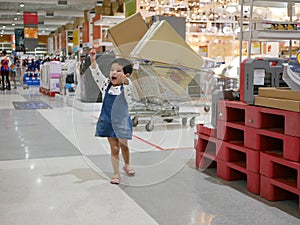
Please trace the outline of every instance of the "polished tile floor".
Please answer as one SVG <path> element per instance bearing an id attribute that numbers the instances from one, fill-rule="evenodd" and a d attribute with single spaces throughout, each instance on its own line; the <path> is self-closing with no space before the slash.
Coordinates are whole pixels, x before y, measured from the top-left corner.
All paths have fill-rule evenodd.
<path id="1" fill-rule="evenodd" d="M 195 153 L 193 148 L 194 128 L 184 127 L 177 121 L 170 123 L 156 123 L 153 132 L 146 132 L 143 124 L 134 128 L 134 136 L 130 144 L 132 165 L 136 171 L 136 177 L 128 177 L 122 173 L 122 184 L 118 186 L 108 183 L 112 172 L 108 145 L 105 139 L 94 137 L 94 131 L 99 109 L 88 111 L 81 111 L 54 98 L 39 93 L 38 88 L 34 87 L 24 90 L 19 87 L 15 90 L 1 91 L 0 97 L 0 225 L 150 225 L 154 224 L 169 225 L 243 225 L 300 224 L 298 213 L 298 202 L 288 201 L 273 203 L 247 192 L 245 181 L 226 182 L 216 177 L 214 169 L 200 171 L 195 168 Z M 198 119 L 207 119 L 207 114 Z"/>

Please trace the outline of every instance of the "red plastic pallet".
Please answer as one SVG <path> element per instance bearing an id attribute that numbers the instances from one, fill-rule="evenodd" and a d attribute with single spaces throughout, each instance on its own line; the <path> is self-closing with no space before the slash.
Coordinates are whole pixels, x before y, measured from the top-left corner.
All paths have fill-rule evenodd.
<path id="1" fill-rule="evenodd" d="M 58 94 L 60 92 L 52 92 L 48 89 L 47 89 L 40 87 L 39 91 L 42 93 L 51 97 L 55 97 L 55 94 Z"/>
<path id="2" fill-rule="evenodd" d="M 219 120 L 230 122 L 234 122 L 240 124 L 244 124 L 245 122 L 245 112 L 248 105 L 246 103 L 239 101 L 220 100 L 218 103 L 217 118 Z"/>
<path id="3" fill-rule="evenodd" d="M 197 141 L 195 147 L 196 151 L 203 152 L 205 152 L 213 156 L 215 156 L 218 154 L 222 141 L 219 140 L 213 137 L 208 136 L 203 134 L 197 134 L 198 136 Z"/>
<path id="4" fill-rule="evenodd" d="M 231 163 L 241 167 L 252 172 L 259 173 L 260 160 L 260 156 L 259 151 L 257 151 L 244 147 L 244 146 L 231 143 L 227 142 L 223 141 L 225 142 L 222 142 L 221 147 L 218 153 L 217 158 L 227 162 L 231 162 Z"/>
<path id="5" fill-rule="evenodd" d="M 247 190 L 255 194 L 259 194 L 260 192 L 260 175 L 261 174 L 250 171 L 231 162 L 226 162 L 222 160 L 218 159 L 217 160 L 217 176 L 223 179 L 228 181 L 246 179 L 247 181 Z"/>
<path id="6" fill-rule="evenodd" d="M 298 189 L 300 192 L 300 164 L 299 162 L 295 162 L 284 159 L 280 153 L 270 152 L 261 152 L 260 157 L 260 173 L 265 176 L 267 177 L 276 179 L 277 181 L 282 183 L 282 186 L 284 186 Z"/>
<path id="7" fill-rule="evenodd" d="M 208 136 L 215 137 L 216 130 L 213 128 L 206 127 L 204 124 L 196 124 L 196 129 L 197 133 L 199 133 L 204 134 Z"/>
<path id="8" fill-rule="evenodd" d="M 246 127 L 242 124 L 238 124 L 234 122 L 227 122 L 220 120 L 218 120 L 217 123 L 217 138 L 224 141 L 234 142 L 239 144 L 242 145 L 244 141 L 245 137 L 245 131 Z"/>
<path id="9" fill-rule="evenodd" d="M 274 132 L 267 130 L 254 128 L 250 127 L 246 127 L 245 134 L 244 146 L 255 150 L 264 151 L 271 151 L 278 150 L 283 152 L 283 158 L 294 161 L 300 161 L 300 138 Z"/>
<path id="10" fill-rule="evenodd" d="M 300 112 L 294 112 L 285 110 L 270 108 L 255 106 L 248 106 L 246 112 L 245 125 L 251 127 L 263 129 L 267 129 L 271 131 L 293 136 L 300 137 Z"/>
<path id="11" fill-rule="evenodd" d="M 299 198 L 299 215 L 300 213 L 300 190 L 299 190 L 295 188 L 291 188 L 290 186 L 286 186 L 276 179 L 274 179 L 261 175 L 260 178 L 260 193 L 261 197 L 266 199 L 270 201 L 276 201 Z"/>
<path id="12" fill-rule="evenodd" d="M 217 167 L 217 163 L 214 156 L 212 156 L 204 152 L 196 151 L 196 167 L 203 170 L 209 168 L 215 168 Z"/>

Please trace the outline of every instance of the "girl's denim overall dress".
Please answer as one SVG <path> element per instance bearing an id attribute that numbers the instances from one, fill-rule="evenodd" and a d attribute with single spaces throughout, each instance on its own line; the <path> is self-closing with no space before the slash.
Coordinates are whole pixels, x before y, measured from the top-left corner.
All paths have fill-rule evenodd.
<path id="1" fill-rule="evenodd" d="M 113 84 L 109 83 L 106 89 L 101 111 L 96 127 L 96 131 L 95 136 L 104 137 L 112 137 L 122 139 L 132 139 L 132 122 L 129 114 L 128 105 L 124 93 L 124 88 L 122 83 L 121 88 L 121 95 L 114 95 L 107 93 L 112 85 Z"/>

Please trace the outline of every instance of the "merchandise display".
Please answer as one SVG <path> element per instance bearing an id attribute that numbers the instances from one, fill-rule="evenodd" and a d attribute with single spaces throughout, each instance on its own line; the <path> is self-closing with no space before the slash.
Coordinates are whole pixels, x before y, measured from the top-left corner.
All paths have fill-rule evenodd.
<path id="1" fill-rule="evenodd" d="M 24 81 L 23 81 L 25 85 L 35 85 L 39 86 L 40 84 L 40 73 L 26 72 L 23 77 Z"/>
<path id="2" fill-rule="evenodd" d="M 61 62 L 56 61 L 52 61 L 50 62 L 46 62 L 42 65 L 41 66 L 41 70 L 40 87 L 40 91 L 51 96 L 55 96 L 55 94 L 60 92 L 60 78 L 62 71 L 62 67 Z"/>
<path id="3" fill-rule="evenodd" d="M 65 95 L 68 88 L 67 89 L 67 85 L 73 84 L 77 83 L 75 73 L 76 60 L 67 60 L 63 63 L 62 64 L 62 70 L 60 78 L 60 94 Z"/>

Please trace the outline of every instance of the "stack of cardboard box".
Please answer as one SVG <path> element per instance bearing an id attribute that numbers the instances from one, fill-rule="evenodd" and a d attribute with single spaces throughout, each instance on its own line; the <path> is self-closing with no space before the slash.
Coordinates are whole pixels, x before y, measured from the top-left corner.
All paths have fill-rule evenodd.
<path id="1" fill-rule="evenodd" d="M 176 31 L 166 20 L 156 22 L 148 28 L 140 13 L 136 13 L 120 23 L 110 28 L 108 31 L 112 42 L 116 48 L 123 57 L 129 57 L 133 59 L 149 60 L 154 62 L 168 64 L 174 66 L 184 67 L 192 69 L 200 69 L 203 63 L 202 57 L 196 53 Z"/>
<path id="2" fill-rule="evenodd" d="M 259 88 L 258 96 L 255 97 L 255 105 L 263 106 L 280 109 L 298 112 L 300 112 L 300 91 L 296 90 L 292 90 L 289 88 L 277 88 L 271 87 L 273 88 Z"/>

